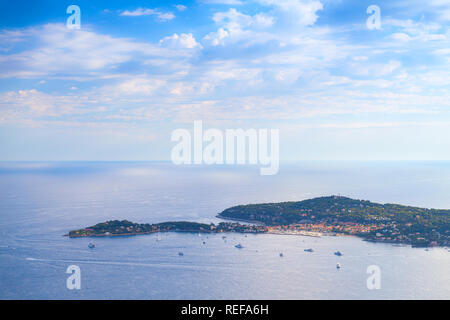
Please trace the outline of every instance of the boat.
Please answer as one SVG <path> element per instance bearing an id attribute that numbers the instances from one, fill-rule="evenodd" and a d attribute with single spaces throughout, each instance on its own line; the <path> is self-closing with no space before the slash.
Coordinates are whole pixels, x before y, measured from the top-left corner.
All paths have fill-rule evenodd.
<path id="1" fill-rule="evenodd" d="M 283 253 L 280 253 L 280 257 L 283 257 Z"/>
<path id="2" fill-rule="evenodd" d="M 178 255 L 180 256 L 184 256 L 184 253 L 183 252 L 179 252 Z"/>
<path id="3" fill-rule="evenodd" d="M 339 251 L 337 251 L 333 253 L 337 256 L 342 256 L 343 254 Z"/>
<path id="4" fill-rule="evenodd" d="M 235 248 L 241 249 L 244 248 L 240 243 L 236 245 L 235 244 Z"/>
<path id="5" fill-rule="evenodd" d="M 306 249 L 303 251 L 308 252 L 314 252 L 314 251 L 311 247 L 310 249 Z"/>
<path id="6" fill-rule="evenodd" d="M 339 263 L 337 263 L 336 266 L 337 269 L 340 269 L 341 268 L 341 264 Z"/>
<path id="7" fill-rule="evenodd" d="M 91 249 L 95 248 L 95 244 L 91 243 L 90 244 L 89 242 L 88 247 Z"/>

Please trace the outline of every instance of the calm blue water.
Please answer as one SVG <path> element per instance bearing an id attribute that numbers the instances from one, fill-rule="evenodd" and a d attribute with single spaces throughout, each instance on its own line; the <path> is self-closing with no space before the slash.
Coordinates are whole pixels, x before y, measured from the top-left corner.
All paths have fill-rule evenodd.
<path id="1" fill-rule="evenodd" d="M 450 299 L 450 253 L 445 249 L 426 250 L 365 242 L 352 237 L 327 237 L 317 238 L 293 236 L 228 234 L 225 242 L 220 235 L 163 234 L 160 241 L 153 235 L 95 239 L 96 247 L 93 251 L 88 248 L 89 239 L 71 239 L 61 236 L 71 230 L 113 219 L 127 219 L 132 221 L 153 223 L 171 220 L 187 220 L 203 222 L 217 222 L 215 215 L 224 209 L 237 204 L 299 200 L 319 196 L 337 194 L 380 202 L 392 202 L 427 207 L 450 208 L 450 162 L 411 163 L 305 162 L 294 165 L 281 165 L 279 175 L 261 177 L 257 167 L 176 167 L 167 163 L 0 163 L 0 299 L 322 299 Z M 67 290 L 65 270 L 70 264 L 81 267 L 81 290 Z M 381 269 L 381 290 L 368 290 L 366 286 L 366 268 L 377 264 Z M 342 258 L 332 255 L 337 249 L 345 253 Z M 233 247 L 240 242 L 246 247 L 242 251 Z M 337 261 L 343 266 L 339 271 L 335 268 Z M 314 253 L 303 252 L 307 248 L 314 248 Z M 185 252 L 183 257 L 178 256 L 179 251 Z"/>

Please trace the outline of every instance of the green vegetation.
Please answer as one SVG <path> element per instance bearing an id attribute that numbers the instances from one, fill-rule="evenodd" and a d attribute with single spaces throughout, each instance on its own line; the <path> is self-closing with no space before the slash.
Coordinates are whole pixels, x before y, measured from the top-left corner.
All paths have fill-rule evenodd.
<path id="1" fill-rule="evenodd" d="M 428 246 L 433 245 L 448 246 L 450 242 L 450 210 L 427 209 L 393 204 L 380 204 L 362 200 L 358 200 L 337 196 L 330 196 L 295 202 L 243 205 L 230 208 L 222 212 L 219 217 L 230 219 L 237 219 L 255 222 L 261 222 L 268 226 L 272 226 L 302 224 L 323 225 L 324 230 L 339 231 L 345 233 L 352 233 L 363 237 L 368 240 L 403 243 L 410 244 L 414 246 Z"/>
<path id="2" fill-rule="evenodd" d="M 69 232 L 68 236 L 73 238 L 78 237 L 107 236 L 121 236 L 153 233 L 162 232 L 181 232 L 204 233 L 234 232 L 249 233 L 256 233 L 267 232 L 266 227 L 257 226 L 243 225 L 236 223 L 219 223 L 218 225 L 212 224 L 205 224 L 193 222 L 167 222 L 156 224 L 138 224 L 126 220 L 120 221 L 116 220 L 97 224 L 94 226 L 78 230 L 74 230 Z"/>
<path id="3" fill-rule="evenodd" d="M 258 225 L 244 225 L 237 223 L 206 224 L 191 222 L 167 222 L 156 224 L 139 224 L 128 221 L 108 221 L 83 229 L 71 231 L 68 236 L 73 237 L 114 236 L 145 234 L 161 232 L 182 232 L 205 233 L 235 232 L 246 233 L 270 233 L 290 232 L 295 235 L 305 231 L 330 234 L 350 234 L 359 236 L 369 241 L 409 244 L 416 247 L 437 246 L 450 246 L 450 210 L 427 209 L 393 204 L 380 204 L 362 200 L 358 200 L 337 196 L 317 198 L 298 202 L 291 202 L 243 205 L 230 208 L 222 212 L 219 217 L 227 219 L 242 220 L 260 224 Z"/>

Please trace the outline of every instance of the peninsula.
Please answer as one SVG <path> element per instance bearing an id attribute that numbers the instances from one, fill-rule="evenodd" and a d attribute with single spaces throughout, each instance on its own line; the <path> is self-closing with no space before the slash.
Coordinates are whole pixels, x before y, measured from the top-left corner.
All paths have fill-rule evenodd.
<path id="1" fill-rule="evenodd" d="M 237 223 L 219 223 L 218 225 L 212 224 L 204 224 L 200 223 L 183 221 L 179 222 L 167 222 L 156 224 L 142 224 L 134 223 L 126 220 L 120 221 L 116 220 L 97 224 L 90 227 L 78 230 L 70 231 L 67 236 L 72 238 L 83 237 L 119 236 L 125 236 L 166 232 L 177 232 L 200 233 L 221 233 L 225 232 L 248 233 L 264 233 L 268 231 L 268 227 L 262 226 L 244 225 Z"/>
<path id="2" fill-rule="evenodd" d="M 191 222 L 168 222 L 157 224 L 138 224 L 127 221 L 108 221 L 85 229 L 70 231 L 68 237 L 114 236 L 145 234 L 163 232 L 219 233 L 228 232 L 253 233 L 297 234 L 302 235 L 353 235 L 358 236 L 368 241 L 407 244 L 415 247 L 450 246 L 450 210 L 430 209 L 392 204 L 379 204 L 364 200 L 357 200 L 339 196 L 331 196 L 293 202 L 242 205 L 226 209 L 218 215 L 219 218 L 252 223 L 251 225 L 231 222 L 223 222 L 216 225 Z"/>

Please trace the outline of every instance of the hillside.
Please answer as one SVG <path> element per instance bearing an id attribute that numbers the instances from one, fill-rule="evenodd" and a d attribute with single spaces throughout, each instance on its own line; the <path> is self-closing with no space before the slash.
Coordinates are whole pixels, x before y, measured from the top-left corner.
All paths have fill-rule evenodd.
<path id="1" fill-rule="evenodd" d="M 363 200 L 359 200 L 338 196 L 329 196 L 294 202 L 241 205 L 224 210 L 218 217 L 224 218 L 263 223 L 268 226 L 291 225 L 297 224 L 312 225 L 323 225 L 329 230 L 346 233 L 345 225 L 348 229 L 356 232 L 346 232 L 361 235 L 370 240 L 383 240 L 391 242 L 407 243 L 419 246 L 430 245 L 448 245 L 450 236 L 450 210 L 429 209 L 393 204 L 381 204 Z"/>

